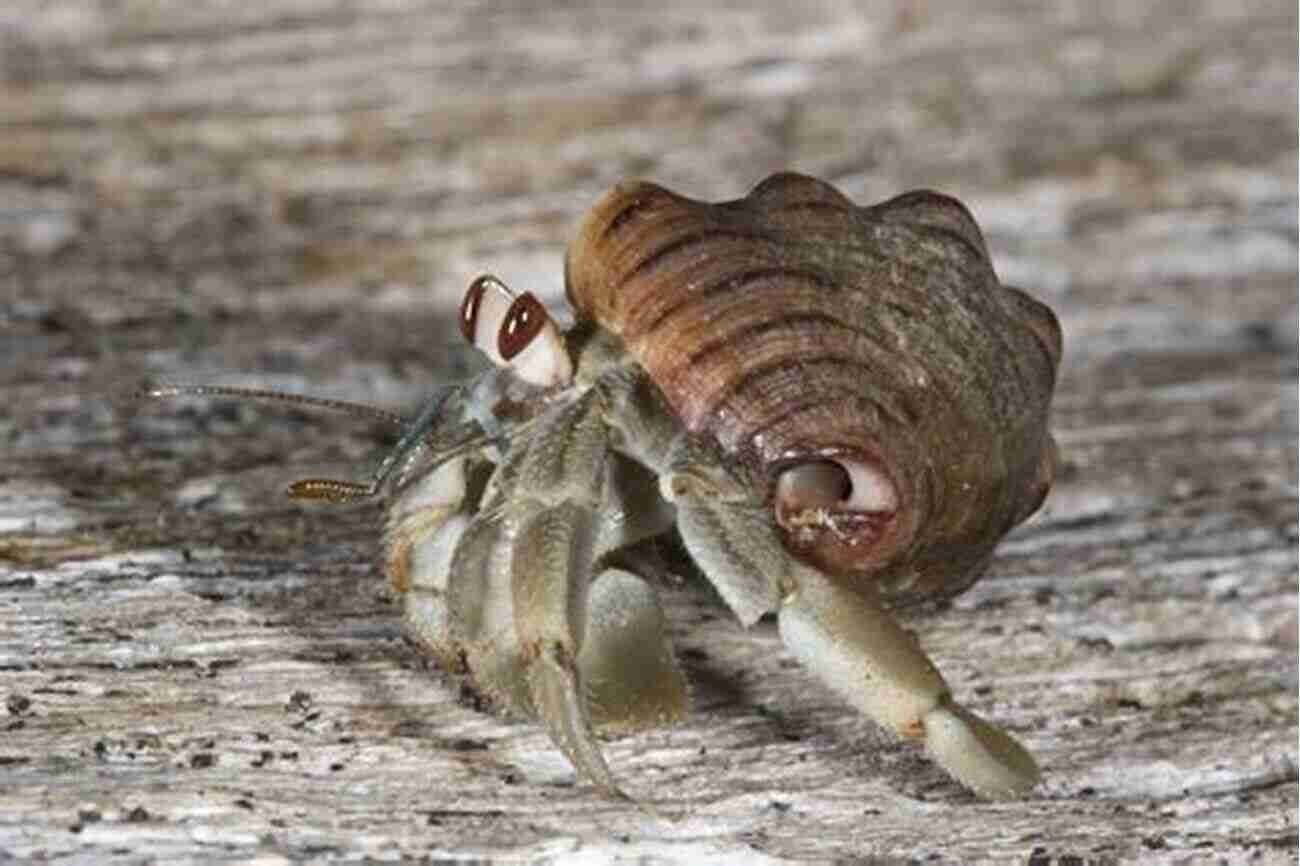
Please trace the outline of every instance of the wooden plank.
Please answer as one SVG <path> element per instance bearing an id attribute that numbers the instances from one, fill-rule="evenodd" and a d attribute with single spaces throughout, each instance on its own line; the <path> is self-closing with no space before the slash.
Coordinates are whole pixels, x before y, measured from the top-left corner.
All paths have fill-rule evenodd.
<path id="1" fill-rule="evenodd" d="M 12 0 L 0 14 L 0 515 L 0 857 L 118 862 L 261 858 L 264 862 L 407 856 L 758 863 L 866 857 L 1184 862 L 1186 858 L 1294 862 L 1297 844 L 1296 9 L 1288 2 L 1087 7 L 982 3 L 978 15 L 937 4 L 787 6 L 590 3 L 519 7 L 468 2 L 145 2 L 103 5 Z M 1017 733 L 1044 763 L 1046 782 L 1023 802 L 978 803 L 913 750 L 872 728 L 794 666 L 769 623 L 744 633 L 703 585 L 663 588 L 697 706 L 683 726 L 608 743 L 616 774 L 682 820 L 664 824 L 580 786 L 538 727 L 487 717 L 402 642 L 376 566 L 378 511 L 295 508 L 278 497 L 284 480 L 325 471 L 360 476 L 387 433 L 364 423 L 255 406 L 187 402 L 135 410 L 113 397 L 142 377 L 255 384 L 408 408 L 468 368 L 447 315 L 470 277 L 488 268 L 559 303 L 563 244 L 578 215 L 613 181 L 642 174 L 699 197 L 735 196 L 768 172 L 788 167 L 823 175 L 863 201 L 924 184 L 960 194 L 983 223 L 1005 279 L 1031 288 L 1061 313 L 1068 351 L 1054 416 L 1066 469 L 1044 512 L 1005 542 L 986 580 L 914 626 L 962 698 Z"/>

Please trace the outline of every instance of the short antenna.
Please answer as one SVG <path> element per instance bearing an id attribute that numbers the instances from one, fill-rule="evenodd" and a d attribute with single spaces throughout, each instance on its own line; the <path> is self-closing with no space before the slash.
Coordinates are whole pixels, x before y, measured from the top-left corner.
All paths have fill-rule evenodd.
<path id="1" fill-rule="evenodd" d="M 132 394 L 138 399 L 159 400 L 190 396 L 199 397 L 220 397 L 317 408 L 380 421 L 404 429 L 398 443 L 389 451 L 366 483 L 336 479 L 303 479 L 290 483 L 286 492 L 291 499 L 321 501 L 344 504 L 374 497 L 401 461 L 421 446 L 437 420 L 455 387 L 447 387 L 429 401 L 414 421 L 409 422 L 400 415 L 374 406 L 347 401 L 260 389 L 218 385 L 146 384 Z M 461 451 L 463 446 L 444 456 L 449 457 Z M 476 439 L 461 446 L 478 445 Z"/>

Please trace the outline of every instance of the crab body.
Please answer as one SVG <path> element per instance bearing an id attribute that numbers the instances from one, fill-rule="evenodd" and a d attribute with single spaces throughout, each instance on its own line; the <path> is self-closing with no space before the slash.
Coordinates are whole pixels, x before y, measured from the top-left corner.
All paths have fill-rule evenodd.
<path id="1" fill-rule="evenodd" d="M 874 207 L 858 207 L 822 181 L 787 173 L 771 177 L 742 199 L 710 205 L 643 183 L 619 185 L 581 223 L 566 262 L 566 290 L 578 323 L 562 334 L 531 295 L 516 296 L 491 277 L 475 281 L 462 308 L 463 333 L 496 365 L 440 402 L 389 483 L 384 562 L 410 637 L 504 711 L 539 719 L 582 777 L 610 794 L 623 796 L 601 754 L 594 728 L 631 730 L 669 723 L 688 710 L 688 692 L 652 585 L 623 552 L 640 541 L 676 530 L 696 563 L 745 626 L 775 612 L 783 639 L 795 656 L 848 701 L 887 727 L 922 742 L 941 765 L 975 791 L 992 796 L 1021 792 L 1038 779 L 1034 761 L 1012 738 L 962 708 L 917 643 L 887 612 L 890 606 L 959 592 L 979 576 L 999 538 L 1037 509 L 1051 484 L 1055 449 L 1045 423 L 1060 349 L 1060 331 L 1049 309 L 997 280 L 977 226 L 959 202 L 930 192 L 910 193 Z"/>

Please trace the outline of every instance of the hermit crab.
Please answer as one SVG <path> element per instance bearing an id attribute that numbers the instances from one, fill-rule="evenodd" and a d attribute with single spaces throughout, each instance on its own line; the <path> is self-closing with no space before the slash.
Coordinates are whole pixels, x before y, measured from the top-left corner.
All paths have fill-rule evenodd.
<path id="1" fill-rule="evenodd" d="M 461 331 L 494 365 L 429 403 L 367 483 L 327 480 L 296 481 L 291 496 L 337 501 L 382 495 L 387 506 L 383 562 L 409 637 L 504 712 L 537 718 L 583 779 L 610 795 L 624 796 L 602 755 L 595 730 L 634 730 L 673 722 L 687 712 L 688 692 L 652 582 L 620 554 L 635 544 L 675 530 L 698 567 L 745 627 L 773 613 L 788 651 L 843 698 L 885 727 L 917 741 L 957 780 L 983 796 L 1012 796 L 1034 785 L 1040 771 L 1016 740 L 960 705 L 916 638 L 892 619 L 889 608 L 961 592 L 980 576 L 998 539 L 1037 510 L 1052 483 L 1056 450 L 1046 420 L 1062 345 L 1056 318 L 1046 306 L 998 280 L 977 223 L 958 200 L 929 191 L 910 192 L 873 206 L 858 206 L 824 181 L 789 173 L 770 176 L 740 200 L 706 204 L 642 181 L 618 184 L 583 218 L 565 259 L 566 294 L 577 322 L 563 332 L 538 300 L 486 275 L 473 282 L 460 309 Z M 367 407 L 235 389 L 180 386 L 154 388 L 151 397 L 199 393 L 288 399 L 396 418 Z"/>

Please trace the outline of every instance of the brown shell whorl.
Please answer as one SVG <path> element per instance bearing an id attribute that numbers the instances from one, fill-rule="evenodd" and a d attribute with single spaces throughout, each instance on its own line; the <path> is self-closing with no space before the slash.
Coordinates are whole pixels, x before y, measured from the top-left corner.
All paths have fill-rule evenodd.
<path id="1" fill-rule="evenodd" d="M 621 184 L 600 200 L 580 225 L 566 262 L 567 296 L 578 315 L 620 335 L 690 432 L 714 438 L 723 450 L 766 477 L 790 462 L 839 453 L 875 464 L 896 484 L 902 503 L 895 521 L 873 539 L 857 570 L 872 570 L 901 551 L 971 544 L 984 551 L 1029 509 L 1024 502 L 1044 493 L 1045 415 L 1060 351 L 1059 331 L 1048 309 L 1017 290 L 1003 289 L 992 270 L 982 235 L 967 210 L 955 199 L 925 191 L 907 193 L 875 206 L 859 207 L 822 180 L 781 173 L 763 181 L 743 199 L 713 204 L 692 200 L 646 182 Z"/>

